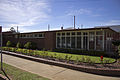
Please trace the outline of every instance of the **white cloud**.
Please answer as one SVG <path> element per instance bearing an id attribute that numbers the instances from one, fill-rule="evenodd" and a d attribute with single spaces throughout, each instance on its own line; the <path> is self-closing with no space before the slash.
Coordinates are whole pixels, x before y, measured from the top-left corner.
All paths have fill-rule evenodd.
<path id="1" fill-rule="evenodd" d="M 107 25 L 120 25 L 120 20 L 111 20 L 105 23 Z"/>
<path id="2" fill-rule="evenodd" d="M 49 18 L 48 12 L 50 12 L 50 8 L 49 5 L 46 0 L 1 0 L 0 3 L 0 22 L 4 23 L 5 25 L 12 26 L 31 26 L 37 24 L 46 20 Z M 3 29 L 6 30 L 8 29 Z"/>
<path id="3" fill-rule="evenodd" d="M 10 27 L 6 27 L 2 28 L 3 33 L 5 31 L 9 31 L 10 29 Z"/>
<path id="4" fill-rule="evenodd" d="M 76 10 L 72 10 L 67 12 L 67 15 L 75 15 L 86 14 L 90 14 L 92 12 L 90 10 L 86 9 L 80 9 Z"/>

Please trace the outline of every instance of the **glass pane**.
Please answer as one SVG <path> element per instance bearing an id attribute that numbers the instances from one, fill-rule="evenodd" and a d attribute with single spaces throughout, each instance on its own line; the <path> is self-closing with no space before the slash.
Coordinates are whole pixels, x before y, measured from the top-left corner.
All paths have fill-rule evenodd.
<path id="1" fill-rule="evenodd" d="M 97 30 L 96 35 L 102 35 L 102 31 L 98 31 Z"/>
<path id="2" fill-rule="evenodd" d="M 65 37 L 62 37 L 62 48 L 65 48 Z"/>
<path id="3" fill-rule="evenodd" d="M 75 32 L 72 32 L 72 35 L 75 35 Z"/>
<path id="4" fill-rule="evenodd" d="M 39 34 L 39 37 L 42 37 L 42 34 Z"/>
<path id="5" fill-rule="evenodd" d="M 71 33 L 67 33 L 67 36 L 71 35 L 69 34 Z"/>
<path id="6" fill-rule="evenodd" d="M 77 48 L 81 49 L 81 37 L 77 37 Z"/>
<path id="7" fill-rule="evenodd" d="M 75 48 L 75 37 L 72 37 L 71 40 L 71 48 Z"/>
<path id="8" fill-rule="evenodd" d="M 89 39 L 89 48 L 90 50 L 94 50 L 95 42 L 95 36 L 92 35 L 92 37 L 90 34 Z"/>
<path id="9" fill-rule="evenodd" d="M 87 32 L 83 32 L 83 35 L 88 35 L 88 33 Z"/>
<path id="10" fill-rule="evenodd" d="M 57 47 L 60 48 L 60 37 L 57 37 Z"/>
<path id="11" fill-rule="evenodd" d="M 85 36 L 83 38 L 83 49 L 87 49 L 88 43 L 88 38 L 89 37 Z"/>
<path id="12" fill-rule="evenodd" d="M 89 32 L 89 35 L 94 35 L 96 33 L 94 32 Z"/>
<path id="13" fill-rule="evenodd" d="M 65 33 L 62 33 L 62 36 L 65 36 Z"/>
<path id="14" fill-rule="evenodd" d="M 69 48 L 70 48 L 71 44 L 70 46 L 70 37 L 66 37 L 66 47 Z"/>
<path id="15" fill-rule="evenodd" d="M 57 33 L 57 36 L 60 36 L 60 33 Z"/>
<path id="16" fill-rule="evenodd" d="M 101 39 L 103 39 L 102 36 L 96 36 L 96 50 L 102 50 L 102 48 L 103 40 Z"/>
<path id="17" fill-rule="evenodd" d="M 77 35 L 81 35 L 81 32 L 77 32 Z"/>

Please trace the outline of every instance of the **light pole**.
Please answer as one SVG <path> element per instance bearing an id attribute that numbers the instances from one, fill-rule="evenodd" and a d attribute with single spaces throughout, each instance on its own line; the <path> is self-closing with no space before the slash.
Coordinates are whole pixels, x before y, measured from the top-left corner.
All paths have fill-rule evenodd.
<path id="1" fill-rule="evenodd" d="M 0 50 L 1 54 L 1 70 L 5 75 L 8 79 L 9 80 L 10 80 L 10 79 L 5 72 L 3 68 L 3 62 L 2 49 L 2 26 L 0 26 L 0 46 L 1 52 Z"/>

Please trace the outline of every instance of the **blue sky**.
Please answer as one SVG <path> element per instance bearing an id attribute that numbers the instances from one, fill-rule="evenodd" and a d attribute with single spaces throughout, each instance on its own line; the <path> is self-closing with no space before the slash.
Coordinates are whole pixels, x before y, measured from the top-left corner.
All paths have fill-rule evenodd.
<path id="1" fill-rule="evenodd" d="M 120 25 L 120 0 L 0 0 L 0 25 L 3 26 L 3 31 L 7 31 L 11 28 L 9 27 L 14 27 L 16 30 L 16 26 L 18 26 L 20 32 L 29 32 L 46 30 L 49 23 L 50 25 L 50 29 L 53 30 L 60 29 L 61 25 L 62 26 L 65 28 L 73 27 L 73 17 L 75 14 L 76 18 L 76 28 L 81 28 L 81 23 L 83 26 L 83 28 L 85 28 L 97 26 L 116 25 Z"/>

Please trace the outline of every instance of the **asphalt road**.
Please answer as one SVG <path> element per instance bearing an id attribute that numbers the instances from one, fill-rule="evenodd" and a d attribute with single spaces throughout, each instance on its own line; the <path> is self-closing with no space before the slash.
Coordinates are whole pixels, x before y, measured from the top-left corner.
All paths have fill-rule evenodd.
<path id="1" fill-rule="evenodd" d="M 116 77 L 112 77 L 104 76 L 96 75 L 83 72 L 78 71 L 65 68 L 51 65 L 41 63 L 28 60 L 12 56 L 4 54 L 3 55 L 3 62 L 4 62 L 13 66 L 17 67 L 26 71 L 34 73 L 47 78 L 54 80 L 120 80 L 120 78 Z"/>

